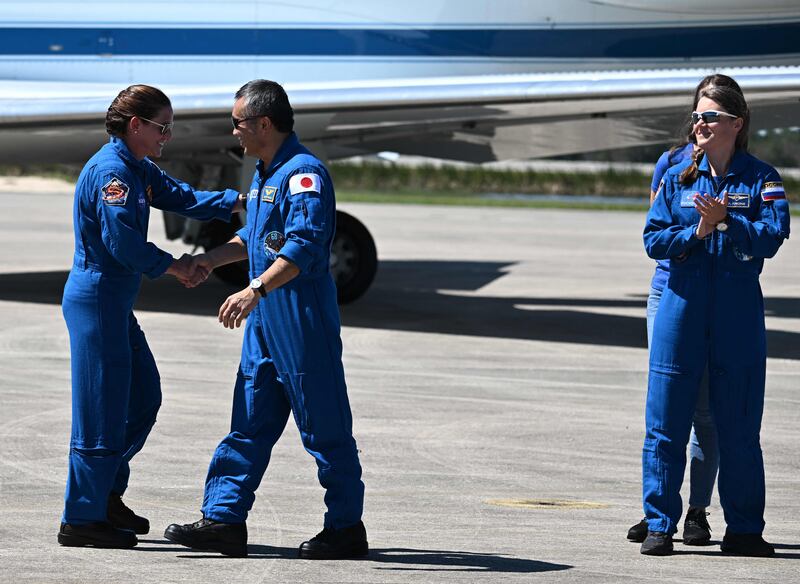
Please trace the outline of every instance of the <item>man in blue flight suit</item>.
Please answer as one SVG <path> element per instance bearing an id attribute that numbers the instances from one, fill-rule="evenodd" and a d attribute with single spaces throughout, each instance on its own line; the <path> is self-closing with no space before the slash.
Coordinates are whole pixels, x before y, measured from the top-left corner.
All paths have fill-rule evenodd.
<path id="1" fill-rule="evenodd" d="M 134 533 L 148 533 L 149 521 L 134 514 L 121 500 L 130 476 L 129 461 L 142 447 L 154 423 L 161 403 L 161 385 L 156 363 L 132 310 L 144 274 L 152 279 L 169 272 L 189 284 L 192 277 L 189 255 L 177 260 L 146 240 L 151 206 L 200 219 L 229 219 L 233 210 L 241 209 L 237 191 L 199 192 L 165 174 L 148 157 L 159 156 L 164 145 L 170 140 L 173 114 L 169 99 L 157 89 L 139 84 L 122 91 L 107 112 L 106 127 L 112 138 L 86 164 L 77 182 L 73 213 L 75 241 L 74 263 L 64 290 L 62 308 L 70 339 L 72 382 L 72 430 L 64 510 L 58 541 L 64 546 L 133 547 L 137 541 Z"/>
<path id="2" fill-rule="evenodd" d="M 681 514 L 680 489 L 684 474 L 685 452 L 700 380 L 708 363 L 711 405 L 719 436 L 720 460 L 718 487 L 727 527 L 721 550 L 742 555 L 771 555 L 775 550 L 762 539 L 765 492 L 763 463 L 759 437 L 763 409 L 766 363 L 766 344 L 763 300 L 758 278 L 765 258 L 773 257 L 789 233 L 789 212 L 779 173 L 741 149 L 736 149 L 724 174 L 713 174 L 707 154 L 697 164 L 691 159 L 670 169 L 663 178 L 644 230 L 645 249 L 653 259 L 670 259 L 670 276 L 656 316 L 651 350 L 647 408 L 647 430 L 643 451 L 643 499 L 650 532 L 641 553 L 664 556 L 672 552 L 672 537 Z M 730 114 L 713 112 L 717 117 L 707 123 L 721 125 Z"/>
<path id="3" fill-rule="evenodd" d="M 362 516 L 364 491 L 341 358 L 340 324 L 335 285 L 329 270 L 330 248 L 335 230 L 335 198 L 332 182 L 325 166 L 300 144 L 293 131 L 293 112 L 283 88 L 273 81 L 257 80 L 245 84 L 237 93 L 232 117 L 234 132 L 247 155 L 259 158 L 247 203 L 247 224 L 230 242 L 194 259 L 206 270 L 248 257 L 252 281 L 249 287 L 229 297 L 219 310 L 219 321 L 227 328 L 238 327 L 247 316 L 240 366 L 234 391 L 231 431 L 216 449 L 207 474 L 201 520 L 192 524 L 168 526 L 165 538 L 199 550 L 211 550 L 234 556 L 247 556 L 246 518 L 270 458 L 271 451 L 292 412 L 306 450 L 317 460 L 319 482 L 326 489 L 324 530 L 300 546 L 300 558 L 333 559 L 365 556 L 369 552 Z"/>

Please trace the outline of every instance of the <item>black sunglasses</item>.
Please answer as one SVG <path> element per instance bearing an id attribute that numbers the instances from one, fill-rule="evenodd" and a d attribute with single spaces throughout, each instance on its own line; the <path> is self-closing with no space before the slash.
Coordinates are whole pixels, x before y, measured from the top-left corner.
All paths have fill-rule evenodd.
<path id="1" fill-rule="evenodd" d="M 718 122 L 721 116 L 729 117 L 734 119 L 740 117 L 726 112 L 713 110 L 709 110 L 704 112 L 697 112 L 695 111 L 691 113 L 691 118 L 692 124 L 697 124 L 701 119 L 706 124 Z"/>
<path id="2" fill-rule="evenodd" d="M 266 116 L 260 115 L 258 116 L 253 116 L 242 118 L 237 118 L 231 115 L 231 121 L 234 129 L 239 129 L 240 125 L 241 124 L 246 121 L 260 118 Z"/>
<path id="3" fill-rule="evenodd" d="M 174 122 L 159 123 L 149 119 L 139 116 L 140 119 L 151 124 L 161 127 L 161 135 L 165 135 L 169 132 L 171 132 L 174 126 Z"/>

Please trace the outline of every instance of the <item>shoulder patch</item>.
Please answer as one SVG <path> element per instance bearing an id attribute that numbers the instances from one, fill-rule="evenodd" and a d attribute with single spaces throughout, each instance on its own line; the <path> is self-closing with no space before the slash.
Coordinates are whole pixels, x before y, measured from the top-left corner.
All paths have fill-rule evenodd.
<path id="1" fill-rule="evenodd" d="M 124 206 L 127 200 L 129 189 L 128 185 L 118 178 L 114 177 L 102 187 L 102 199 L 105 204 L 119 206 Z"/>
<path id="2" fill-rule="evenodd" d="M 761 191 L 761 196 L 764 201 L 769 201 L 774 200 L 785 199 L 785 191 L 782 182 L 775 181 L 771 182 L 766 182 Z"/>
<path id="3" fill-rule="evenodd" d="M 290 195 L 294 195 L 306 192 L 312 192 L 321 193 L 321 179 L 319 175 L 312 173 L 305 173 L 303 174 L 298 174 L 290 177 L 289 185 Z"/>

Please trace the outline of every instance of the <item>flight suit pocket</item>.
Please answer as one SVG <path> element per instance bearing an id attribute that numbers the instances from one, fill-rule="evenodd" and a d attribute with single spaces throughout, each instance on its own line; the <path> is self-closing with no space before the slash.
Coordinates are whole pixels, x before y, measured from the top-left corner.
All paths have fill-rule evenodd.
<path id="1" fill-rule="evenodd" d="M 244 370 L 240 368 L 237 374 L 236 385 L 234 389 L 234 393 L 231 430 L 248 435 L 252 435 L 258 430 L 257 415 L 260 395 L 253 370 Z"/>
<path id="2" fill-rule="evenodd" d="M 312 429 L 310 423 L 304 392 L 304 373 L 281 373 L 281 379 L 283 380 L 286 393 L 297 427 L 303 433 L 311 433 Z"/>

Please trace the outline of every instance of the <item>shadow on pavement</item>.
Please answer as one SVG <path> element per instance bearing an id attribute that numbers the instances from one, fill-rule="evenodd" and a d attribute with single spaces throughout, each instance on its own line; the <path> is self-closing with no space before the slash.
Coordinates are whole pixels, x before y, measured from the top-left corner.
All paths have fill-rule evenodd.
<path id="1" fill-rule="evenodd" d="M 378 568 L 386 570 L 429 571 L 486 572 L 521 573 L 530 573 L 567 570 L 574 566 L 528 559 L 509 557 L 501 554 L 435 550 L 424 550 L 401 548 L 385 548 L 383 549 L 371 549 L 369 559 L 374 562 L 399 565 L 393 566 L 389 565 Z"/>
<path id="2" fill-rule="evenodd" d="M 375 281 L 367 294 L 355 303 L 341 307 L 342 322 L 345 326 L 503 338 L 641 348 L 646 347 L 645 307 L 646 297 L 642 295 L 618 299 L 515 297 L 502 297 L 469 295 L 505 275 L 512 262 L 431 261 L 399 261 L 383 260 Z M 218 308 L 228 295 L 237 290 L 214 278 L 197 288 L 188 291 L 170 276 L 154 280 L 144 279 L 135 310 L 210 316 L 216 316 Z M 0 300 L 59 304 L 68 271 L 0 274 Z M 767 330 L 768 355 L 773 358 L 800 359 L 800 332 Z M 771 316 L 800 319 L 800 298 L 765 298 L 766 313 Z M 632 309 L 640 311 L 641 317 L 607 313 L 615 309 Z"/>
<path id="3" fill-rule="evenodd" d="M 568 570 L 574 566 L 505 556 L 500 554 L 436 550 L 425 550 L 401 548 L 370 549 L 368 557 L 351 561 L 380 563 L 380 570 L 437 571 L 525 573 L 529 573 Z M 220 554 L 199 551 L 193 552 L 183 547 L 164 540 L 140 540 L 140 545 L 133 550 L 179 553 L 178 557 L 184 559 L 208 559 L 235 560 L 240 558 L 231 558 Z M 249 544 L 248 549 L 248 559 L 284 559 L 299 560 L 297 548 Z M 160 544 L 155 546 L 142 546 L 141 543 Z"/>

